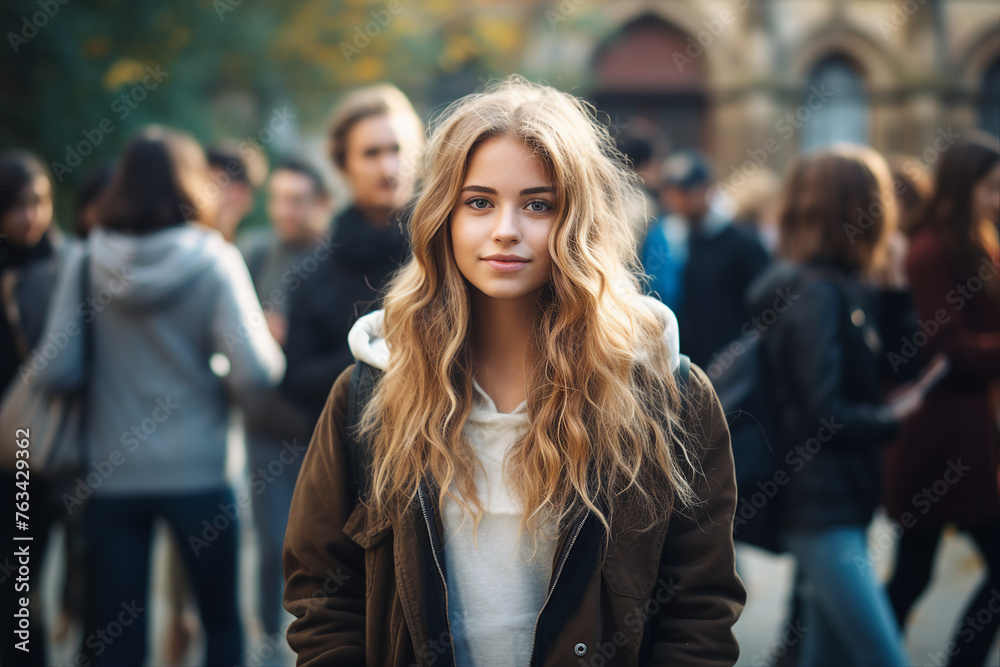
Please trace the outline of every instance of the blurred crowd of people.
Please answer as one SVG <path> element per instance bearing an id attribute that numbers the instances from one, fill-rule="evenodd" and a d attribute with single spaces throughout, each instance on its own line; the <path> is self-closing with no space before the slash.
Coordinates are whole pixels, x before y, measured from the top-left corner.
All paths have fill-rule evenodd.
<path id="1" fill-rule="evenodd" d="M 65 526 L 65 571 L 59 637 L 80 637 L 75 665 L 139 665 L 149 653 L 148 607 L 154 525 L 170 526 L 168 661 L 180 661 L 198 632 L 204 635 L 205 665 L 250 663 L 237 585 L 241 507 L 251 510 L 259 566 L 257 620 L 266 638 L 283 633 L 281 550 L 292 494 L 305 447 L 335 379 L 352 361 L 346 335 L 357 318 L 377 308 L 380 291 L 408 253 L 405 224 L 424 125 L 402 92 L 386 84 L 352 92 L 334 111 L 328 133 L 328 158 L 348 188 L 350 202 L 336 202 L 320 170 L 299 156 L 283 156 L 268 169 L 229 145 L 204 148 L 183 132 L 155 125 L 139 131 L 113 164 L 99 167 L 79 188 L 69 234 L 54 224 L 52 180 L 41 158 L 19 150 L 0 153 L 0 372 L 0 389 L 36 379 L 55 389 L 85 383 L 84 468 L 65 475 L 32 475 L 31 491 L 36 583 L 50 527 Z M 787 659 L 806 665 L 908 665 L 904 637 L 908 613 L 927 586 L 942 529 L 954 523 L 976 541 L 988 572 L 944 648 L 954 665 L 983 665 L 1000 623 L 1000 611 L 981 616 L 1000 587 L 1000 242 L 1000 149 L 996 138 L 969 134 L 945 151 L 932 170 L 905 156 L 884 157 L 867 147 L 836 146 L 797 157 L 783 178 L 762 167 L 738 187 L 717 182 L 710 159 L 694 150 L 658 156 L 642 137 L 623 137 L 620 147 L 643 181 L 646 202 L 635 214 L 636 251 L 650 291 L 676 312 L 682 351 L 715 379 L 750 348 L 732 346 L 750 335 L 757 341 L 780 466 L 774 470 L 777 540 L 799 565 L 791 614 L 812 629 Z M 887 587 L 878 581 L 866 552 L 866 530 L 879 505 L 901 529 L 894 573 Z M 237 421 L 242 424 L 247 479 L 235 487 L 226 473 L 227 447 Z M 266 198 L 267 228 L 240 230 L 260 194 Z M 70 336 L 40 364 L 37 352 L 78 320 L 85 335 Z M 16 601 L 4 580 L 0 624 L 10 638 Z M 0 646 L 3 664 L 27 664 L 7 640 Z M 45 641 L 36 641 L 29 664 L 46 665 Z M 3 554 L 10 560 L 13 528 L 3 521 Z M 36 600 L 32 617 L 35 637 L 45 637 Z M 3 493 L 14 493 L 13 471 L 2 470 Z M 190 605 L 199 610 L 201 630 L 186 620 Z"/>

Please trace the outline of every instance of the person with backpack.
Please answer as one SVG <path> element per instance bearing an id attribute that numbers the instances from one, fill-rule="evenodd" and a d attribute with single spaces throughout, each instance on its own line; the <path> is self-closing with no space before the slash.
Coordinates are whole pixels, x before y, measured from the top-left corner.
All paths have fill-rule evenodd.
<path id="1" fill-rule="evenodd" d="M 459 101 L 437 122 L 419 170 L 419 191 L 409 223 L 413 255 L 389 284 L 383 309 L 359 320 L 348 336 L 357 361 L 340 374 L 323 410 L 295 491 L 284 550 L 285 607 L 297 617 L 286 635 L 300 666 L 423 665 L 734 665 L 739 653 L 732 627 L 745 604 L 745 590 L 735 571 L 732 525 L 735 490 L 728 428 L 706 374 L 680 357 L 674 315 L 658 301 L 641 295 L 627 207 L 638 187 L 591 108 L 567 94 L 514 77 Z"/>
<path id="2" fill-rule="evenodd" d="M 1000 585 L 1000 277 L 1000 141 L 988 136 L 967 136 L 946 150 L 938 166 L 934 192 L 915 231 L 905 265 L 922 329 L 892 348 L 897 369 L 927 365 L 938 353 L 947 356 L 952 370 L 928 395 L 923 406 L 886 451 L 883 498 L 889 518 L 903 527 L 888 591 L 897 620 L 905 627 L 909 612 L 928 586 L 944 527 L 952 523 L 972 537 L 985 563 L 985 577 L 969 600 L 944 651 L 951 667 L 981 667 L 1000 628 L 1000 608 L 994 600 Z M 997 611 L 984 620 L 976 615 L 991 604 Z"/>
<path id="3" fill-rule="evenodd" d="M 239 508 L 226 476 L 227 438 L 231 400 L 247 392 L 263 392 L 277 385 L 284 371 L 285 357 L 268 330 L 247 269 L 237 249 L 217 231 L 195 221 L 211 221 L 211 204 L 196 195 L 209 179 L 205 153 L 191 136 L 156 125 L 144 128 L 126 147 L 100 205 L 101 227 L 89 233 L 83 257 L 75 257 L 58 287 L 45 334 L 62 331 L 65 344 L 39 372 L 39 379 L 54 390 L 86 384 L 84 448 L 86 471 L 67 503 L 89 496 L 85 519 L 100 629 L 119 627 L 119 634 L 109 641 L 94 636 L 96 666 L 142 665 L 146 658 L 152 535 L 155 521 L 166 522 L 176 540 L 198 604 L 205 636 L 205 665 L 232 665 L 244 662 L 242 629 L 237 599 Z M 85 266 L 85 303 L 80 302 L 80 271 Z"/>
<path id="4" fill-rule="evenodd" d="M 796 557 L 802 603 L 802 626 L 809 628 L 798 648 L 801 664 L 817 667 L 828 665 L 908 666 L 899 629 L 866 549 L 866 531 L 879 500 L 880 460 L 883 448 L 919 404 L 920 389 L 905 387 L 891 403 L 882 402 L 881 383 L 886 363 L 880 332 L 878 302 L 864 285 L 884 261 L 886 240 L 894 228 L 896 214 L 888 165 L 878 153 L 863 147 L 841 146 L 800 156 L 787 175 L 780 225 L 779 255 L 788 263 L 776 266 L 752 287 L 755 313 L 774 312 L 759 319 L 768 325 L 759 340 L 780 457 L 771 481 L 777 493 L 768 502 L 777 503 L 780 542 Z M 782 294 L 786 303 L 778 310 L 774 304 Z"/>

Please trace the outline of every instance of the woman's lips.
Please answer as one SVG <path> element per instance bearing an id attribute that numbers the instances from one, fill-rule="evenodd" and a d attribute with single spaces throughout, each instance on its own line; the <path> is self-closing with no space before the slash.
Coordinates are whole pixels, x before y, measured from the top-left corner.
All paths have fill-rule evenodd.
<path id="1" fill-rule="evenodd" d="M 516 271 L 525 266 L 529 262 L 525 260 L 507 260 L 485 259 L 484 261 L 492 268 L 495 270 L 505 272 Z"/>

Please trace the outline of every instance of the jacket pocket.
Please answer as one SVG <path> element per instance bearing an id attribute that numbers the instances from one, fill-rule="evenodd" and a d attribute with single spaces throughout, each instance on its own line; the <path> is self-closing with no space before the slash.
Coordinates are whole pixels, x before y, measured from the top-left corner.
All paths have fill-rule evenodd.
<path id="1" fill-rule="evenodd" d="M 353 510 L 344 526 L 345 535 L 365 549 L 366 598 L 371 596 L 376 573 L 379 567 L 389 565 L 390 559 L 386 557 L 383 543 L 391 533 L 391 525 L 388 521 L 379 523 L 376 512 L 358 503 Z"/>
<path id="2" fill-rule="evenodd" d="M 663 542 L 666 526 L 664 525 L 643 533 L 633 532 L 614 541 L 602 566 L 602 573 L 611 591 L 617 595 L 634 599 L 643 599 L 647 597 L 655 584 L 659 573 Z"/>

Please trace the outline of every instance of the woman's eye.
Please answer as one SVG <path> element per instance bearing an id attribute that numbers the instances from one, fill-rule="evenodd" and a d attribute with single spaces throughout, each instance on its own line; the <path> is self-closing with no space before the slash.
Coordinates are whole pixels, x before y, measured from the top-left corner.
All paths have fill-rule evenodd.
<path id="1" fill-rule="evenodd" d="M 489 205 L 489 201 L 484 198 L 475 198 L 468 201 L 467 204 L 473 208 L 481 210 L 487 208 Z"/>
<path id="2" fill-rule="evenodd" d="M 543 200 L 536 200 L 529 203 L 528 207 L 532 212 L 537 213 L 541 213 L 546 212 L 552 209 L 551 203 Z"/>

